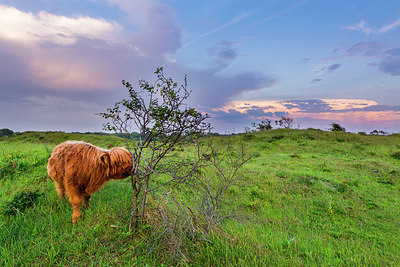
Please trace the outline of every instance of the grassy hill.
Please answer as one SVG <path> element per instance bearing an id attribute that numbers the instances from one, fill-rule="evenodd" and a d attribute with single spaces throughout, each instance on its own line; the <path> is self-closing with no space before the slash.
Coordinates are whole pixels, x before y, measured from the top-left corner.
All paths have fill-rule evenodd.
<path id="1" fill-rule="evenodd" d="M 69 140 L 76 140 L 83 141 L 103 146 L 105 148 L 109 148 L 115 146 L 119 146 L 123 143 L 123 139 L 111 134 L 106 134 L 102 135 L 96 134 L 71 133 L 59 132 L 37 132 L 27 132 L 17 133 L 8 136 L 4 136 L 0 138 L 0 142 L 9 143 L 20 143 L 43 144 L 50 144 L 54 145 Z"/>
<path id="2" fill-rule="evenodd" d="M 47 177 L 46 165 L 53 146 L 68 139 L 83 140 L 106 148 L 123 145 L 122 139 L 114 136 L 84 135 L 60 133 L 22 133 L 0 139 L 0 265 L 28 265 L 33 264 L 56 265 L 160 265 L 160 264 L 249 266 L 290 265 L 396 265 L 400 260 L 400 237 L 398 233 L 400 226 L 400 136 L 365 136 L 339 132 L 327 132 L 316 130 L 288 130 L 280 129 L 247 134 L 213 137 L 206 139 L 222 145 L 228 141 L 237 146 L 243 143 L 247 151 L 253 154 L 252 159 L 237 173 L 243 180 L 242 184 L 231 187 L 228 192 L 227 209 L 239 209 L 246 220 L 239 222 L 232 219 L 226 220 L 207 242 L 187 242 L 184 256 L 171 255 L 167 246 L 157 250 L 148 242 L 151 231 L 145 227 L 134 233 L 127 231 L 131 212 L 131 189 L 129 180 L 111 182 L 92 197 L 91 205 L 84 213 L 84 218 L 76 227 L 70 223 L 71 210 L 68 202 L 59 200 L 52 181 Z M 182 187 L 176 193 L 176 197 L 190 199 L 197 194 L 190 189 Z M 179 153 L 192 153 L 191 145 L 179 145 Z M 156 192 L 152 197 L 154 202 L 161 196 Z"/>

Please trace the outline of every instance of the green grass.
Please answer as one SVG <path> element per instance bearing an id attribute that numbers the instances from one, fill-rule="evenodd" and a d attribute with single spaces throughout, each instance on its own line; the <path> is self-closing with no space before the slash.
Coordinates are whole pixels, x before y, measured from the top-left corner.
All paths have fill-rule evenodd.
<path id="1" fill-rule="evenodd" d="M 71 210 L 68 202 L 59 200 L 52 181 L 47 177 L 46 166 L 49 154 L 54 145 L 68 139 L 84 140 L 106 148 L 123 144 L 122 140 L 114 136 L 98 136 L 57 133 L 24 133 L 0 139 L 0 206 L 2 211 L 18 202 L 27 203 L 25 208 L 18 209 L 11 215 L 4 212 L 0 215 L 0 265 L 29 265 L 33 264 L 54 265 L 144 265 L 157 266 L 164 264 L 227 266 L 338 265 L 396 265 L 400 260 L 400 208 L 400 136 L 368 136 L 337 132 L 326 132 L 315 130 L 287 130 L 280 129 L 248 134 L 244 134 L 227 137 L 223 136 L 210 138 L 216 143 L 223 144 L 229 137 L 234 145 L 243 142 L 253 157 L 239 172 L 244 181 L 228 190 L 227 195 L 230 200 L 227 209 L 240 208 L 244 216 L 251 217 L 246 222 L 226 220 L 215 234 L 209 237 L 211 242 L 186 243 L 186 258 L 174 262 L 168 253 L 148 253 L 151 229 L 141 229 L 135 233 L 129 233 L 128 226 L 131 210 L 131 189 L 129 180 L 111 182 L 93 196 L 90 206 L 84 213 L 84 219 L 76 226 L 70 224 Z M 176 197 L 188 199 L 196 195 L 189 189 L 181 188 Z M 189 145 L 182 145 L 176 150 L 189 155 L 194 151 Z M 38 196 L 31 199 L 20 197 L 22 193 L 37 192 Z"/>

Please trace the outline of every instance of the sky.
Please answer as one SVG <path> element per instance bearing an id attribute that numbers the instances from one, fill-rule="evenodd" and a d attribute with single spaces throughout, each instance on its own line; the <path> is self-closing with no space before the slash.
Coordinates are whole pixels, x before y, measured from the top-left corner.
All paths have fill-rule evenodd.
<path id="1" fill-rule="evenodd" d="M 135 85 L 141 79 L 154 81 L 156 67 L 163 67 L 166 75 L 181 83 L 187 74 L 188 89 L 193 90 L 187 105 L 208 114 L 215 133 L 237 133 L 266 118 L 276 120 L 283 116 L 294 118 L 296 128 L 316 128 L 327 130 L 332 123 L 338 123 L 351 132 L 379 130 L 394 133 L 400 133 L 400 5 L 398 0 L 246 0 L 208 0 L 198 1 L 174 0 L 0 0 L 0 128 L 8 128 L 14 131 L 60 131 L 73 132 L 102 131 L 103 119 L 97 115 L 129 95 L 120 82 L 125 79 Z"/>

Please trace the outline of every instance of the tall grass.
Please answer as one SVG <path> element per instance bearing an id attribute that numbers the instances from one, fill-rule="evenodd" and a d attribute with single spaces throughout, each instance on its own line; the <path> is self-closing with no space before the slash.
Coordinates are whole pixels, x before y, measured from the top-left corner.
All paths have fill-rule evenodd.
<path id="1" fill-rule="evenodd" d="M 71 210 L 68 202 L 59 200 L 52 181 L 47 177 L 46 168 L 47 159 L 53 146 L 67 138 L 81 140 L 78 135 L 65 136 L 60 133 L 36 133 L 32 136 L 28 134 L 0 139 L 0 164 L 1 168 L 0 187 L 0 265 L 29 265 L 33 264 L 54 265 L 158 265 L 162 264 L 267 266 L 273 265 L 396 265 L 400 260 L 400 237 L 397 232 L 400 227 L 400 159 L 396 156 L 400 149 L 400 136 L 364 136 L 338 132 L 326 132 L 314 130 L 283 130 L 279 129 L 230 137 L 233 143 L 245 142 L 247 150 L 253 154 L 253 158 L 239 172 L 245 183 L 231 187 L 227 193 L 230 200 L 227 208 L 240 209 L 246 221 L 226 220 L 210 238 L 210 242 L 194 241 L 185 243 L 187 253 L 185 257 L 175 258 L 168 254 L 168 247 L 149 254 L 152 244 L 147 240 L 157 229 L 142 228 L 134 233 L 127 231 L 131 212 L 131 190 L 129 180 L 111 182 L 93 196 L 90 206 L 84 213 L 84 219 L 76 226 L 70 223 Z M 26 207 L 11 214 L 4 212 L 5 206 L 16 203 L 19 195 L 24 192 L 38 192 L 38 197 L 27 201 Z M 105 136 L 96 136 L 87 141 L 103 147 L 122 145 L 121 139 Z M 176 196 L 196 203 L 196 193 L 189 188 L 181 187 L 175 190 Z M 176 151 L 190 155 L 194 149 L 188 144 L 181 144 Z M 227 137 L 211 137 L 215 143 L 225 143 Z M 160 194 L 156 192 L 151 198 L 157 203 Z"/>

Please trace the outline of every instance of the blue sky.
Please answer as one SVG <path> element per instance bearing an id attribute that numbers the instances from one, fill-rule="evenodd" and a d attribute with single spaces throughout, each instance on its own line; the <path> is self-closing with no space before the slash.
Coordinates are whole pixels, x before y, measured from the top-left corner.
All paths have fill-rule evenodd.
<path id="1" fill-rule="evenodd" d="M 101 112 L 127 95 L 120 83 L 122 79 L 135 83 L 140 79 L 152 80 L 154 69 L 163 65 L 166 74 L 181 82 L 187 73 L 189 86 L 193 91 L 189 104 L 210 115 L 215 131 L 226 133 L 243 131 L 245 127 L 264 118 L 276 119 L 283 115 L 293 117 L 298 127 L 327 129 L 333 121 L 339 123 L 350 131 L 371 131 L 375 129 L 400 133 L 400 6 L 397 0 L 329 0 L 325 1 L 309 0 L 232 1 L 222 0 L 210 1 L 158 0 L 61 0 L 13 1 L 3 0 L 0 4 L 0 127 L 16 131 L 39 130 L 86 131 L 101 131 L 103 120 L 94 113 Z"/>

